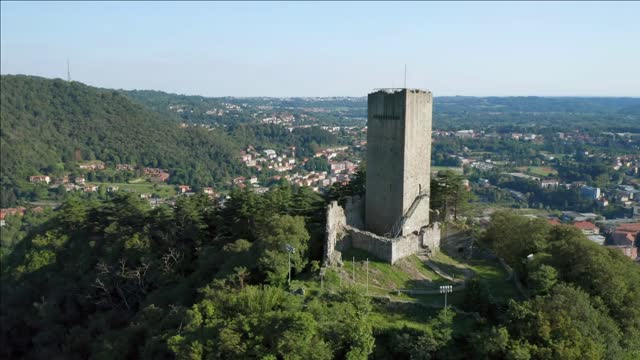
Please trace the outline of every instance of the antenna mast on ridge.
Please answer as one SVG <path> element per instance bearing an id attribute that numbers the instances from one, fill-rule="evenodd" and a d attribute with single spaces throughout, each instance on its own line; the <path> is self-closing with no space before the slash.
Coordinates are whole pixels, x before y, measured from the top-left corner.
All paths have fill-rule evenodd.
<path id="1" fill-rule="evenodd" d="M 67 58 L 67 81 L 69 82 L 71 81 L 70 70 L 69 58 Z"/>
<path id="2" fill-rule="evenodd" d="M 404 87 L 406 90 L 407 86 L 406 82 L 407 74 L 407 67 L 405 63 L 404 74 Z"/>

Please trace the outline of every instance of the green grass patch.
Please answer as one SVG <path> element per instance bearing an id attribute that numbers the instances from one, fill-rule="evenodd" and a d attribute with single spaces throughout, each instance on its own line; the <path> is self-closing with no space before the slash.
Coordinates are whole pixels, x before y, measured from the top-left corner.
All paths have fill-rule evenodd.
<path id="1" fill-rule="evenodd" d="M 499 300 L 506 300 L 512 298 L 519 299 L 521 295 L 511 280 L 507 280 L 508 274 L 497 259 L 483 259 L 459 260 L 455 257 L 445 253 L 444 251 L 439 251 L 433 258 L 434 262 L 444 271 L 455 276 L 457 278 L 462 278 L 464 273 L 459 266 L 465 266 L 474 272 L 474 276 L 486 283 L 489 287 L 490 293 Z M 463 293 L 452 293 L 452 303 L 463 300 L 456 298 Z M 475 246 L 483 247 L 482 243 Z"/>
<path id="2" fill-rule="evenodd" d="M 374 302 L 374 307 L 370 317 L 373 327 L 380 330 L 399 329 L 406 327 L 425 331 L 429 330 L 429 321 L 438 316 L 438 314 L 443 308 L 443 304 L 438 304 L 439 307 L 426 306 L 419 303 L 396 303 L 382 304 L 378 302 Z M 456 315 L 453 320 L 453 330 L 455 334 L 463 334 L 467 333 L 473 328 L 475 321 L 472 316 L 459 314 Z"/>
<path id="3" fill-rule="evenodd" d="M 529 167 L 518 167 L 517 170 L 523 173 L 530 175 L 545 177 L 551 175 L 555 176 L 559 173 L 554 168 L 542 166 L 531 166 Z"/>
<path id="4" fill-rule="evenodd" d="M 152 194 L 158 196 L 162 198 L 171 197 L 176 195 L 176 191 L 174 187 L 175 186 L 163 184 L 139 183 L 109 183 L 91 182 L 92 185 L 97 185 L 101 188 L 106 188 L 110 186 L 116 186 L 119 188 L 118 191 L 125 191 L 138 193 L 143 194 Z"/>
<path id="5" fill-rule="evenodd" d="M 460 175 L 464 174 L 463 173 L 463 168 L 461 167 L 457 167 L 437 166 L 431 166 L 431 171 L 432 173 L 436 173 L 440 171 L 444 171 L 448 170 Z"/>
<path id="6" fill-rule="evenodd" d="M 431 257 L 431 262 L 437 266 L 446 274 L 450 276 L 456 280 L 464 280 L 465 276 L 464 265 L 452 258 L 447 255 L 441 251 L 440 251 L 435 254 L 436 255 Z"/>
<path id="7" fill-rule="evenodd" d="M 439 293 L 417 295 L 397 291 L 397 289 L 412 290 L 437 290 L 442 284 L 451 284 L 451 281 L 442 278 L 424 264 L 422 260 L 415 255 L 400 260 L 395 265 L 391 265 L 362 250 L 351 249 L 343 252 L 343 267 L 330 267 L 325 270 L 322 286 L 318 274 L 305 273 L 299 275 L 292 281 L 291 289 L 306 288 L 308 298 L 318 296 L 324 292 L 336 292 L 345 287 L 356 287 L 376 298 L 372 320 L 376 327 L 383 329 L 407 326 L 417 328 L 423 328 L 429 319 L 434 316 L 444 305 L 444 295 Z M 475 277 L 486 283 L 492 296 L 500 303 L 512 298 L 520 299 L 521 295 L 497 259 L 487 258 L 467 260 L 462 258 L 460 254 L 441 251 L 432 257 L 432 261 L 443 271 L 459 279 L 463 279 L 466 272 L 472 271 Z M 458 315 L 454 321 L 454 327 L 462 334 L 474 324 L 473 317 Z M 449 305 L 460 307 L 463 303 L 465 294 L 463 290 L 447 294 L 447 301 Z M 369 259 L 368 290 L 367 286 L 367 258 Z M 484 246 L 477 243 L 478 248 Z"/>
<path id="8" fill-rule="evenodd" d="M 343 278 L 343 282 L 354 282 L 354 273 L 355 275 L 355 283 L 366 285 L 367 281 L 367 270 L 366 259 L 369 258 L 369 262 L 368 281 L 370 290 L 377 288 L 384 289 L 385 294 L 395 289 L 435 289 L 439 284 L 447 281 L 441 277 L 428 267 L 416 256 L 410 256 L 400 260 L 394 265 L 389 264 L 374 257 L 365 251 L 357 249 L 349 249 L 343 253 L 343 258 L 344 266 L 342 269 Z"/>
<path id="9" fill-rule="evenodd" d="M 506 300 L 510 298 L 520 298 L 521 295 L 511 280 L 507 280 L 508 274 L 497 259 L 475 259 L 459 261 L 443 252 L 439 252 L 434 258 L 434 262 L 444 270 L 455 271 L 456 265 L 465 264 L 468 268 L 474 272 L 474 276 L 486 283 L 489 287 L 490 293 L 495 297 L 501 300 Z M 483 246 L 478 243 L 477 246 Z"/>
<path id="10" fill-rule="evenodd" d="M 470 263 L 472 270 L 477 274 L 475 275 L 488 285 L 490 294 L 499 300 L 505 301 L 511 298 L 518 299 L 522 296 L 521 295 L 511 280 L 507 280 L 508 276 L 507 272 L 503 269 L 497 260 L 471 260 Z"/>

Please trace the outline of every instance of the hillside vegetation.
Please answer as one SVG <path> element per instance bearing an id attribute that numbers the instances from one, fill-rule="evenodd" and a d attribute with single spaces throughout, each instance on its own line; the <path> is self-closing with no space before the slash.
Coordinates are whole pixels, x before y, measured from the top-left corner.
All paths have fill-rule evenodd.
<path id="1" fill-rule="evenodd" d="M 173 182 L 207 185 L 220 184 L 229 180 L 232 174 L 242 173 L 244 169 L 236 157 L 240 148 L 224 133 L 193 128 L 180 129 L 175 122 L 162 115 L 148 110 L 115 91 L 97 89 L 77 82 L 69 82 L 24 76 L 8 76 L 1 77 L 1 149 L 2 153 L 1 182 L 4 197 L 20 195 L 20 185 L 25 183 L 29 176 L 42 173 L 53 174 L 77 170 L 76 161 L 97 159 L 112 163 L 123 163 L 171 169 Z"/>
<path id="2" fill-rule="evenodd" d="M 28 76 L 1 76 L 1 133 L 2 166 L 1 170 L 2 206 L 13 206 L 17 199 L 38 197 L 29 194 L 37 192 L 28 182 L 28 176 L 41 174 L 52 175 L 73 174 L 78 171 L 78 161 L 102 160 L 112 167 L 119 162 L 141 167 L 167 168 L 171 175 L 168 182 L 199 187 L 209 186 L 222 187 L 229 184 L 233 177 L 248 175 L 252 172 L 238 160 L 240 150 L 250 145 L 263 149 L 268 148 L 282 149 L 295 145 L 298 156 L 310 156 L 322 147 L 338 144 L 336 136 L 317 127 L 301 128 L 290 131 L 281 125 L 237 123 L 227 128 L 180 127 L 175 115 L 157 108 L 136 103 L 119 91 L 95 88 L 79 83 Z"/>
<path id="3" fill-rule="evenodd" d="M 580 231 L 566 227 L 552 227 L 543 222 L 505 213 L 496 213 L 483 241 L 520 273 L 528 298 L 517 296 L 507 285 L 505 273 L 488 268 L 485 263 L 469 261 L 469 268 L 476 274 L 463 292 L 451 294 L 450 300 L 460 310 L 439 311 L 441 295 L 415 296 L 409 304 L 401 299 L 371 300 L 364 291 L 361 259 L 356 266 L 356 287 L 349 283 L 349 261 L 341 287 L 339 278 L 327 276 L 324 289 L 318 286 L 324 223 L 324 200 L 307 188 L 294 189 L 284 184 L 260 196 L 249 191 L 234 191 L 224 208 L 216 208 L 206 196 L 180 197 L 174 209 L 163 206 L 151 210 L 145 201 L 124 193 L 106 201 L 85 201 L 71 197 L 53 217 L 30 233 L 2 263 L 0 347 L 4 358 L 30 358 L 81 359 L 88 358 L 209 359 L 389 359 L 637 359 L 640 354 L 640 317 L 636 303 L 640 292 L 640 269 L 626 257 L 588 241 Z M 410 279 L 391 266 L 371 263 L 371 295 L 377 295 L 373 284 L 405 287 Z M 418 280 L 442 281 L 428 270 L 416 267 Z M 434 258 L 442 269 L 459 262 L 445 257 Z M 287 286 L 290 255 L 294 286 Z M 314 283 L 305 294 L 297 285 Z M 286 252 L 286 244 L 296 249 L 290 254 Z M 533 252 L 534 261 L 524 261 Z"/>

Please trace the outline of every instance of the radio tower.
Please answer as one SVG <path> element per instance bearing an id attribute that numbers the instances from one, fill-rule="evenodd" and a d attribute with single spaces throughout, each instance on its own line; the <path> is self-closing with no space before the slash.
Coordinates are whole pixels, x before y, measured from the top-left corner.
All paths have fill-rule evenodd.
<path id="1" fill-rule="evenodd" d="M 67 81 L 69 82 L 71 81 L 70 70 L 69 60 L 67 57 Z"/>

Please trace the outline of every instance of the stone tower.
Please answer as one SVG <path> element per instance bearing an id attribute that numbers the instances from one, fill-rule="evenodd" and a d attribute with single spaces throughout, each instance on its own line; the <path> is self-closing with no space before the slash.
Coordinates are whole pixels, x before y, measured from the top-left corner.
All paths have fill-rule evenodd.
<path id="1" fill-rule="evenodd" d="M 414 232 L 429 224 L 429 205 L 432 109 L 433 98 L 431 92 L 417 89 L 379 90 L 368 95 L 367 165 L 365 211 L 365 226 L 367 230 L 379 235 L 393 238 Z"/>

